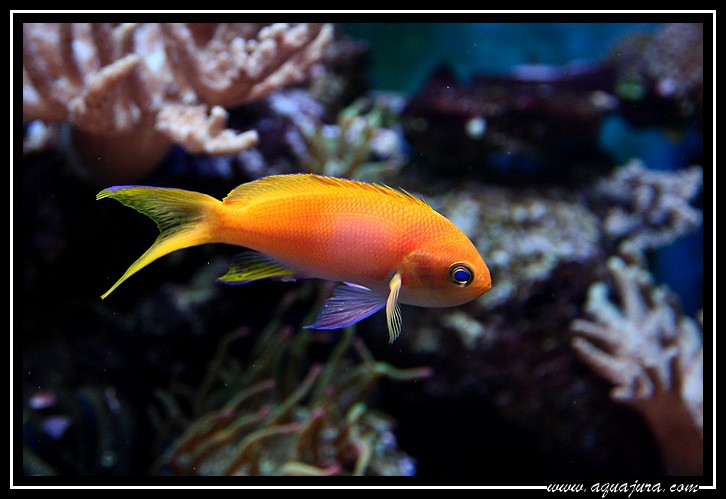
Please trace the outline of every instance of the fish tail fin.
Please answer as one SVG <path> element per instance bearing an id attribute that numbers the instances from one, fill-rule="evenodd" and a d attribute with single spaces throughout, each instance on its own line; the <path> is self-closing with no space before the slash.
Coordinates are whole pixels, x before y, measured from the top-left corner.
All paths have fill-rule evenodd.
<path id="1" fill-rule="evenodd" d="M 211 231 L 218 207 L 222 202 L 205 194 L 178 189 L 137 186 L 114 186 L 97 193 L 96 200 L 111 198 L 146 215 L 156 223 L 160 233 L 149 249 L 130 266 L 122 276 L 101 298 L 105 298 L 129 277 L 155 260 L 176 250 L 192 246 L 213 242 Z"/>

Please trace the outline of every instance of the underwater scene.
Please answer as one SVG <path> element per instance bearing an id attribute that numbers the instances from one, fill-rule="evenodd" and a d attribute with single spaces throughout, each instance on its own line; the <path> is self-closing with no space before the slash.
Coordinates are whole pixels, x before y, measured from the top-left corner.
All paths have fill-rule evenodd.
<path id="1" fill-rule="evenodd" d="M 37 476 L 115 484 L 178 476 L 322 476 L 341 485 L 335 476 L 416 477 L 393 484 L 544 485 L 574 477 L 701 477 L 710 475 L 710 417 L 704 426 L 704 345 L 712 342 L 704 298 L 704 178 L 711 179 L 709 85 L 704 126 L 704 26 L 703 22 L 577 23 L 14 23 L 16 40 L 22 47 L 22 144 L 16 140 L 12 272 L 15 483 L 36 483 Z M 706 47 L 711 47 L 710 16 L 706 18 Z"/>

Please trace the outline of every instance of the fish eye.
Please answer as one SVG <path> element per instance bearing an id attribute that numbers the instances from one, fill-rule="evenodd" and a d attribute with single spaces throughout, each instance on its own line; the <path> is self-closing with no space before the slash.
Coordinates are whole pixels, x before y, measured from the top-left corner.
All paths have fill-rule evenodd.
<path id="1" fill-rule="evenodd" d="M 448 278 L 453 284 L 459 287 L 467 287 L 473 280 L 474 276 L 473 272 L 469 266 L 463 263 L 458 262 L 450 265 L 448 272 Z"/>

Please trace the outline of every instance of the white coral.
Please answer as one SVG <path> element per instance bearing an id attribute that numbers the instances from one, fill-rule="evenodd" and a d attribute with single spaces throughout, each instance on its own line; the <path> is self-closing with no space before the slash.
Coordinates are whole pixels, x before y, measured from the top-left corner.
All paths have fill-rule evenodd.
<path id="1" fill-rule="evenodd" d="M 610 178 L 601 180 L 596 186 L 595 192 L 607 206 L 603 221 L 604 233 L 613 240 L 619 243 L 619 252 L 629 257 L 640 259 L 643 251 L 656 248 L 670 243 L 679 237 L 692 231 L 701 225 L 702 212 L 688 204 L 701 190 L 703 173 L 701 167 L 693 166 L 685 170 L 673 172 L 651 170 L 647 168 L 638 160 L 632 160 L 619 168 Z"/>
<path id="2" fill-rule="evenodd" d="M 702 342 L 696 322 L 680 315 L 673 296 L 665 287 L 655 288 L 649 274 L 638 266 L 627 266 L 618 256 L 608 259 L 608 267 L 619 295 L 619 303 L 613 302 L 606 284 L 602 282 L 593 283 L 589 291 L 586 310 L 593 320 L 578 319 L 573 322 L 572 329 L 577 335 L 573 341 L 573 348 L 594 370 L 614 384 L 611 394 L 614 400 L 632 406 L 645 418 L 659 443 L 668 471 L 674 473 L 695 474 L 702 472 L 703 460 L 702 436 L 703 424 Z"/>

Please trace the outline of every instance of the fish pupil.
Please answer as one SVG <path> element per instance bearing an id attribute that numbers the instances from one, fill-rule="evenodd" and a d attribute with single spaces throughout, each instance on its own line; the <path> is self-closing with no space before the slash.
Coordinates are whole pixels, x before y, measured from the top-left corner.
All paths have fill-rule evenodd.
<path id="1" fill-rule="evenodd" d="M 472 282 L 473 278 L 473 273 L 470 268 L 466 265 L 461 263 L 456 263 L 451 265 L 449 269 L 449 278 L 452 283 L 460 287 L 464 287 L 468 285 Z"/>
<path id="2" fill-rule="evenodd" d="M 460 281 L 466 281 L 468 280 L 470 276 L 468 272 L 467 271 L 462 269 L 455 272 L 454 276 L 455 280 Z"/>

